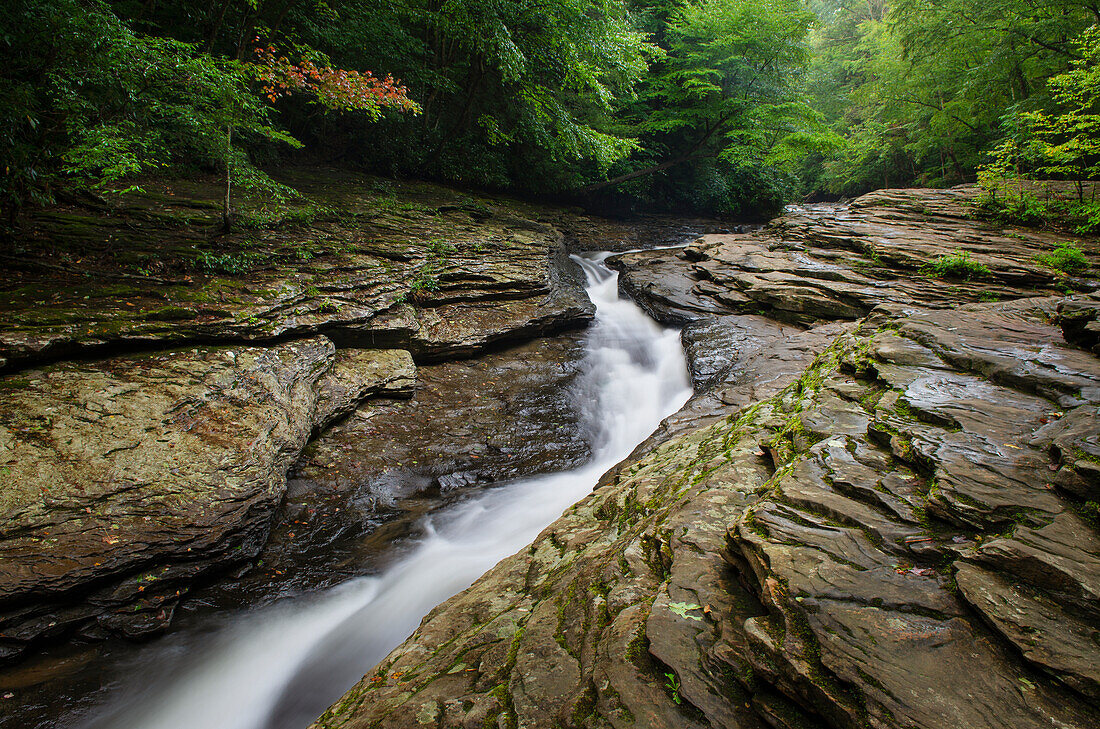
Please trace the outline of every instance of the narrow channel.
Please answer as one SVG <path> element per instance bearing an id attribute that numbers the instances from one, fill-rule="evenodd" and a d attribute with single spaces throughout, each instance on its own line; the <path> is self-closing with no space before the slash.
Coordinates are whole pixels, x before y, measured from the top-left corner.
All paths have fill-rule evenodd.
<path id="1" fill-rule="evenodd" d="M 414 630 L 429 610 L 467 587 L 503 558 L 520 550 L 573 503 L 588 495 L 602 474 L 627 455 L 691 395 L 689 379 L 678 331 L 660 327 L 631 301 L 618 297 L 617 274 L 605 265 L 608 252 L 573 257 L 586 273 L 588 294 L 596 306 L 595 322 L 588 332 L 581 373 L 573 393 L 594 453 L 590 462 L 574 470 L 524 479 L 491 487 L 427 516 L 420 525 L 421 535 L 404 556 L 378 575 L 358 578 L 318 594 L 288 599 L 237 618 L 205 643 L 183 652 L 151 649 L 129 683 L 81 725 L 87 729 L 297 729 L 308 725 Z"/>

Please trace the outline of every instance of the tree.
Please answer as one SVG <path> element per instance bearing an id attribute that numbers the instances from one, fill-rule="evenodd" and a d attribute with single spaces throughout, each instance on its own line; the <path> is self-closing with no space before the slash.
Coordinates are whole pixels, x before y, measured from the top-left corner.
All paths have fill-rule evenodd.
<path id="1" fill-rule="evenodd" d="M 376 121 L 387 107 L 415 113 L 420 113 L 420 107 L 409 99 L 406 88 L 389 75 L 382 79 L 374 78 L 373 73 L 331 68 L 323 55 L 306 48 L 303 58 L 296 64 L 285 55 L 280 55 L 274 45 L 255 48 L 255 60 L 244 67 L 262 84 L 258 92 L 272 105 L 285 94 L 302 93 L 309 96 L 314 102 L 329 111 L 362 111 L 371 121 Z M 239 113 L 247 108 L 235 93 L 222 97 L 225 102 L 212 117 L 225 131 L 224 161 L 225 181 L 222 209 L 222 232 L 230 232 L 232 224 L 231 195 L 235 172 L 250 187 L 279 192 L 278 186 L 265 175 L 257 174 L 241 151 L 235 148 L 233 142 L 234 130 L 243 122 L 249 121 L 249 116 Z M 268 133 L 268 139 L 279 139 L 295 146 L 301 146 L 292 136 L 279 133 Z"/>
<path id="2" fill-rule="evenodd" d="M 1100 16 L 1091 0 L 814 0 L 820 26 L 812 36 L 815 57 L 813 75 L 814 105 L 847 140 L 841 151 L 822 160 L 819 184 L 835 192 L 858 193 L 879 186 L 905 184 L 947 184 L 971 179 L 988 151 L 1010 132 L 1002 120 L 1050 106 L 1047 79 L 1066 70 L 1077 54 L 1074 39 Z"/>
<path id="3" fill-rule="evenodd" d="M 642 151 L 624 173 L 582 188 L 582 192 L 590 192 L 687 166 L 700 182 L 708 176 L 726 192 L 714 192 L 702 206 L 729 213 L 739 197 L 758 196 L 762 191 L 743 190 L 730 196 L 733 178 L 780 179 L 791 172 L 791 165 L 804 150 L 819 143 L 820 117 L 803 102 L 800 89 L 808 57 L 805 39 L 813 17 L 797 0 L 699 0 L 674 9 L 657 8 L 657 15 L 667 14 L 668 20 L 663 32 L 667 53 L 643 86 L 640 102 L 628 109 L 626 117 L 642 139 Z M 776 190 L 774 205 L 786 195 Z"/>
<path id="4" fill-rule="evenodd" d="M 1093 25 L 1081 36 L 1078 46 L 1079 56 L 1073 60 L 1071 69 L 1050 79 L 1049 85 L 1057 110 L 1050 113 L 1036 111 L 1023 114 L 1022 118 L 1038 141 L 1032 152 L 1039 159 L 1038 172 L 1075 181 L 1079 201 L 1083 201 L 1083 181 L 1100 179 L 1100 26 Z"/>
<path id="5" fill-rule="evenodd" d="M 0 36 L 4 65 L 0 72 L 0 115 L 6 131 L 0 135 L 4 174 L 0 200 L 11 224 L 26 202 L 48 202 L 58 186 L 73 185 L 104 191 L 133 176 L 190 163 L 220 167 L 227 172 L 222 224 L 229 227 L 232 183 L 278 195 L 288 191 L 249 163 L 248 147 L 262 141 L 301 146 L 297 140 L 275 124 L 273 103 L 283 94 L 301 91 L 325 110 L 361 110 L 374 121 L 385 107 L 416 111 L 403 86 L 391 79 L 331 68 L 322 55 L 306 51 L 297 65 L 275 55 L 272 48 L 262 49 L 253 61 L 215 57 L 192 42 L 137 34 L 101 0 L 15 0 L 0 10 L 5 35 Z"/>

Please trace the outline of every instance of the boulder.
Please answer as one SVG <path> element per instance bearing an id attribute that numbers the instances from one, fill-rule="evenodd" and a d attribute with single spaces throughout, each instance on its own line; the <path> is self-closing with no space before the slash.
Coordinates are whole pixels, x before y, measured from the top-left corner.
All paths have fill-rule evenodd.
<path id="1" fill-rule="evenodd" d="M 409 396 L 416 371 L 408 351 L 337 350 L 328 338 L 316 337 L 273 346 L 204 347 L 51 365 L 0 378 L 0 513 L 5 526 L 0 533 L 0 644 L 7 659 L 18 655 L 36 642 L 78 632 L 90 638 L 110 634 L 142 638 L 167 628 L 179 599 L 203 574 L 252 559 L 265 544 L 273 514 L 286 489 L 286 473 L 315 430 L 371 395 Z"/>

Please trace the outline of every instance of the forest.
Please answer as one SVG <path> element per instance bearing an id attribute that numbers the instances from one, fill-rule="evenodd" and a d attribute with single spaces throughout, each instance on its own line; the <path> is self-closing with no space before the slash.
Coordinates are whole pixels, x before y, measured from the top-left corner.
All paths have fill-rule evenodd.
<path id="1" fill-rule="evenodd" d="M 1100 0 L 0 0 L 0 729 L 1037 729 L 1099 729 L 1100 680 Z"/>
<path id="2" fill-rule="evenodd" d="M 225 224 L 229 224 L 231 194 L 260 194 L 277 201 L 296 192 L 277 182 L 279 166 L 292 160 L 321 159 L 383 175 L 440 181 L 473 188 L 584 202 L 608 209 L 686 211 L 726 216 L 767 217 L 789 201 L 850 196 L 881 187 L 944 186 L 979 178 L 1031 177 L 1077 181 L 1077 215 L 1085 229 L 1100 227 L 1100 215 L 1082 183 L 1100 177 L 1100 5 L 1092 0 L 419 0 L 9 0 L 0 9 L 0 146 L 4 223 L 10 231 L 25 210 L 80 191 L 105 197 L 132 189 L 147 177 L 217 173 L 226 177 Z"/>

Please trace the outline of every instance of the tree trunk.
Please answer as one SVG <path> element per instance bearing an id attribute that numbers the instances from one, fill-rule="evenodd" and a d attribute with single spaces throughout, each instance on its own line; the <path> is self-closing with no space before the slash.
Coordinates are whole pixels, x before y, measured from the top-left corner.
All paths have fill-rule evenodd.
<path id="1" fill-rule="evenodd" d="M 469 127 L 468 121 L 473 104 L 476 92 L 484 76 L 479 66 L 472 65 L 468 71 L 465 99 L 462 110 L 451 127 L 442 137 L 437 145 L 428 158 L 427 169 L 432 170 L 438 162 L 449 143 L 465 128 Z"/>
<path id="2" fill-rule="evenodd" d="M 226 0 L 222 6 L 220 11 L 217 16 L 209 35 L 206 50 L 207 54 L 212 53 L 218 34 L 222 26 L 227 11 L 231 4 L 231 0 Z"/>
<path id="3" fill-rule="evenodd" d="M 222 213 L 222 232 L 227 233 L 231 232 L 232 222 L 231 207 L 230 203 L 231 199 L 232 175 L 231 159 L 233 126 L 227 125 L 225 157 L 225 163 L 226 169 Z"/>

